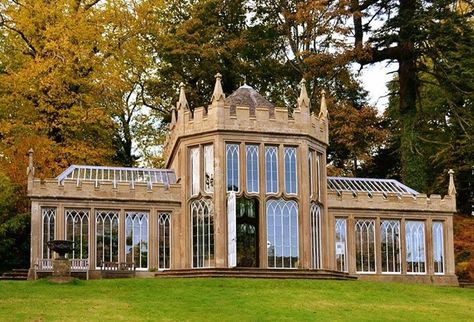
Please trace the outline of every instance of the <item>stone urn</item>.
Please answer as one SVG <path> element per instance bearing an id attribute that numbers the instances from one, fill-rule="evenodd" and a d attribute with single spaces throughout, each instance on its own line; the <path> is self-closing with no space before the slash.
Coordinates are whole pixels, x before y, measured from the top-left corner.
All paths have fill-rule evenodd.
<path id="1" fill-rule="evenodd" d="M 71 264 L 69 260 L 65 258 L 65 254 L 72 252 L 74 246 L 74 242 L 66 240 L 53 240 L 47 242 L 48 247 L 60 256 L 57 258 L 53 259 L 53 275 L 50 281 L 61 283 L 67 282 L 71 280 Z"/>

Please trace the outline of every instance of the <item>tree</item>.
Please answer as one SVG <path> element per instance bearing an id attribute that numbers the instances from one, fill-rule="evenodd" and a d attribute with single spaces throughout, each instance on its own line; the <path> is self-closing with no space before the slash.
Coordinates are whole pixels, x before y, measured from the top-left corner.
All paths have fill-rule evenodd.
<path id="1" fill-rule="evenodd" d="M 451 38 L 459 36 L 463 39 L 460 43 L 465 50 L 473 45 L 464 42 L 464 31 L 471 29 L 466 23 L 470 13 L 461 13 L 453 9 L 456 2 L 443 0 L 433 2 L 409 0 L 392 1 L 352 0 L 350 6 L 353 22 L 354 45 L 353 50 L 354 58 L 361 66 L 383 61 L 394 61 L 398 63 L 398 111 L 400 122 L 400 151 L 402 166 L 402 178 L 404 182 L 416 189 L 426 190 L 428 186 L 429 172 L 422 150 L 423 143 L 420 139 L 419 130 L 425 121 L 420 108 L 420 72 L 427 72 L 442 76 L 443 67 L 455 63 L 445 54 L 447 48 L 443 46 L 447 36 Z M 430 70 L 425 61 L 429 57 L 433 63 L 435 67 Z"/>

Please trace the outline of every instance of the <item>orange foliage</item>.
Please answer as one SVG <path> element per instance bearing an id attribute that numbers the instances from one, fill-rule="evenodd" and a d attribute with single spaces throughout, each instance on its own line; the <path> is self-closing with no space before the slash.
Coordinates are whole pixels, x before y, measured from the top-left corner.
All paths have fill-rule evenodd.
<path id="1" fill-rule="evenodd" d="M 456 273 L 460 280 L 467 280 L 474 281 L 474 218 L 457 215 L 454 218 L 454 244 L 456 264 Z"/>

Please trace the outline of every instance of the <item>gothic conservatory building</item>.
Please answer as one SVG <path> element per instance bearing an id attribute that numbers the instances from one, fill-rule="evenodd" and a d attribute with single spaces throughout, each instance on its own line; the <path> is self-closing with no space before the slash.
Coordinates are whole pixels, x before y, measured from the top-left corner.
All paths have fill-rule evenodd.
<path id="1" fill-rule="evenodd" d="M 133 271 L 133 276 L 155 276 L 206 271 L 244 273 L 248 270 L 270 273 L 327 272 L 367 280 L 394 281 L 457 285 L 454 267 L 453 225 L 452 217 L 455 210 L 455 190 L 451 170 L 448 196 L 422 194 L 395 180 L 340 177 L 326 177 L 326 151 L 328 146 L 329 118 L 323 92 L 319 114 L 310 113 L 310 102 L 303 79 L 299 97 L 292 110 L 275 106 L 248 85 L 243 85 L 228 97 L 224 95 L 218 73 L 210 106 L 190 109 L 182 83 L 178 102 L 172 111 L 169 135 L 163 150 L 167 169 L 130 168 L 78 165 L 72 165 L 56 178 L 47 180 L 34 179 L 34 157 L 31 150 L 28 172 L 28 192 L 31 199 L 31 256 L 30 279 L 52 271 L 55 254 L 46 246 L 49 240 L 69 240 L 74 242 L 74 248 L 68 255 L 72 272 L 84 272 L 88 278 L 102 278 L 107 271 Z"/>

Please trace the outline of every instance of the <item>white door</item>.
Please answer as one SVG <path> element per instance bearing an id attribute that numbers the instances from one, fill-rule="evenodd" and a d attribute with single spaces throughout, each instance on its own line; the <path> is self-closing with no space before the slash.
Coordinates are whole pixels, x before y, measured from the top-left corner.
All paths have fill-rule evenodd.
<path id="1" fill-rule="evenodd" d="M 236 197 L 235 192 L 231 191 L 228 195 L 227 205 L 228 213 L 228 264 L 229 268 L 236 267 L 237 256 L 236 251 Z"/>

